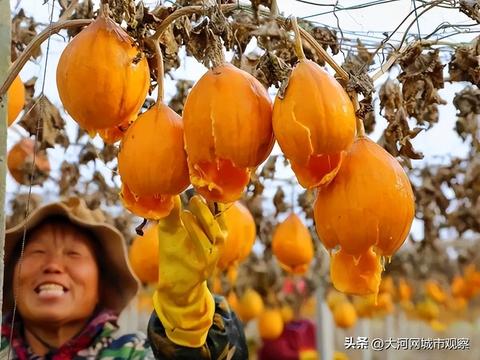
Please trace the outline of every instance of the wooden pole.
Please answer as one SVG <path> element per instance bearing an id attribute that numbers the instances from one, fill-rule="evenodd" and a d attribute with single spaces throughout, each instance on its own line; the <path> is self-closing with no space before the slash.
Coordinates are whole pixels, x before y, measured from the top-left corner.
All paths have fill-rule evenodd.
<path id="1" fill-rule="evenodd" d="M 317 350 L 320 359 L 333 359 L 334 349 L 334 330 L 335 330 L 331 313 L 325 301 L 325 290 L 320 286 L 316 291 L 316 334 Z"/>
<path id="2" fill-rule="evenodd" d="M 4 96 L 0 103 L 0 203 L 2 207 L 0 211 L 0 320 L 2 317 L 3 293 L 4 271 L 4 249 L 5 227 L 5 205 L 6 183 L 6 154 L 7 132 L 7 96 Z M 10 0 L 0 0 L 0 85 L 5 79 L 10 65 L 11 55 L 11 37 Z"/>

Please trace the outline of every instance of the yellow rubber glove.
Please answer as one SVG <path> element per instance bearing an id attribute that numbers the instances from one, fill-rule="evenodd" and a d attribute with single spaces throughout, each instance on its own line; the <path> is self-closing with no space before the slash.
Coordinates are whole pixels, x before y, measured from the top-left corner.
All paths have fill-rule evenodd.
<path id="1" fill-rule="evenodd" d="M 153 296 L 153 301 L 155 310 L 166 331 L 167 337 L 173 342 L 179 345 L 189 347 L 200 347 L 205 343 L 208 331 L 212 324 L 215 310 L 214 298 L 208 289 L 206 280 L 214 271 L 219 254 L 218 247 L 223 245 L 226 234 L 224 223 L 222 217 L 223 208 L 219 208 L 220 214 L 215 217 L 210 210 L 208 206 L 200 196 L 196 195 L 189 200 L 189 210 L 182 210 L 179 196 L 175 197 L 175 205 L 169 216 L 158 222 L 159 244 L 159 275 L 158 286 Z"/>

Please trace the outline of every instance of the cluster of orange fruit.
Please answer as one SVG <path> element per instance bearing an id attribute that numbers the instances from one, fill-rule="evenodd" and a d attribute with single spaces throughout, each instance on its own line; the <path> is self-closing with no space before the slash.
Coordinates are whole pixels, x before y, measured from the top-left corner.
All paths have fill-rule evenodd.
<path id="1" fill-rule="evenodd" d="M 173 206 L 172 197 L 185 189 L 191 183 L 208 201 L 233 202 L 240 198 L 253 170 L 267 158 L 276 139 L 302 186 L 309 188 L 318 188 L 315 206 L 315 218 L 318 235 L 328 249 L 341 248 L 332 255 L 331 275 L 335 287 L 344 292 L 359 294 L 375 293 L 378 289 L 382 267 L 380 258 L 391 256 L 401 245 L 408 234 L 414 213 L 414 200 L 409 180 L 398 162 L 382 148 L 370 140 L 361 131 L 355 135 L 356 114 L 348 95 L 333 77 L 312 61 L 301 59 L 292 71 L 286 93 L 277 95 L 273 106 L 265 89 L 254 77 L 230 64 L 222 64 L 210 70 L 196 83 L 187 97 L 182 118 L 160 101 L 149 110 L 136 118 L 149 87 L 148 62 L 126 33 L 106 15 L 102 14 L 94 22 L 73 39 L 62 54 L 57 70 L 57 82 L 60 96 L 67 111 L 85 129 L 93 133 L 98 132 L 107 142 L 122 140 L 118 161 L 122 185 L 122 196 L 125 207 L 141 217 L 156 219 L 165 216 Z M 292 271 L 303 271 L 311 252 L 307 250 L 303 259 L 278 259 Z"/>
<path id="2" fill-rule="evenodd" d="M 67 46 L 60 57 L 56 76 L 59 95 L 66 110 L 79 125 L 93 135 L 97 133 L 108 143 L 121 141 L 117 165 L 122 182 L 121 196 L 125 207 L 137 215 L 149 219 L 159 219 L 167 215 L 173 207 L 173 197 L 191 185 L 208 200 L 230 203 L 240 198 L 254 170 L 268 157 L 276 139 L 302 187 L 317 189 L 314 211 L 316 228 L 321 241 L 331 252 L 331 278 L 335 287 L 343 292 L 354 294 L 369 294 L 378 292 L 382 269 L 382 257 L 389 257 L 401 246 L 408 234 L 414 215 L 414 198 L 409 180 L 399 163 L 381 147 L 366 137 L 360 126 L 356 126 L 356 113 L 348 95 L 336 80 L 317 64 L 301 57 L 291 73 L 286 91 L 278 94 L 273 105 L 264 86 L 250 74 L 226 62 L 207 71 L 193 87 L 186 100 L 182 118 L 164 104 L 160 95 L 156 105 L 138 116 L 150 86 L 150 71 L 146 57 L 128 34 L 102 11 L 97 19 L 79 33 Z M 278 229 L 302 240 L 286 244 L 275 240 L 283 236 L 274 236 L 273 248 L 282 266 L 292 272 L 304 272 L 313 255 L 311 240 L 293 213 Z M 305 249 L 299 252 L 291 247 Z M 164 76 L 159 72 L 156 79 Z"/>
<path id="3" fill-rule="evenodd" d="M 462 275 L 457 275 L 452 279 L 449 289 L 436 280 L 428 279 L 423 284 L 423 291 L 419 292 L 415 300 L 413 299 L 414 291 L 410 282 L 404 278 L 399 278 L 396 284 L 391 276 L 383 276 L 377 296 L 355 296 L 351 299 L 344 294 L 331 289 L 326 296 L 326 301 L 332 312 L 334 320 L 337 326 L 343 328 L 349 328 L 355 326 L 358 318 L 365 318 L 382 317 L 393 313 L 398 305 L 398 310 L 403 310 L 408 318 L 424 321 L 436 331 L 444 331 L 449 324 L 461 319 L 465 319 L 466 311 L 470 301 L 480 293 L 480 273 L 472 264 L 465 267 Z"/>

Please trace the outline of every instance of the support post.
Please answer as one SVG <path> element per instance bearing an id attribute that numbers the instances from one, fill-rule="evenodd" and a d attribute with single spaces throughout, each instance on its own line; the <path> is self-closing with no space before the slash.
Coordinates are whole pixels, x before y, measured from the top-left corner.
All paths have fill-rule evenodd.
<path id="1" fill-rule="evenodd" d="M 1 311 L 3 303 L 4 261 L 5 216 L 6 172 L 6 154 L 7 132 L 7 118 L 8 114 L 7 107 L 7 96 L 4 96 L 0 103 L 0 203 L 2 207 L 0 211 L 0 319 L 3 317 Z M 11 55 L 11 27 L 10 0 L 0 0 L 0 85 L 5 79 L 10 65 Z"/>

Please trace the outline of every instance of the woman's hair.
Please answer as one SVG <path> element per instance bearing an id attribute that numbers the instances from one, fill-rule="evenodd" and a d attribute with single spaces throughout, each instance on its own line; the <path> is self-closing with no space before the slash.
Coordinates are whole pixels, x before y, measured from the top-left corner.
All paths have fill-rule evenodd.
<path id="1" fill-rule="evenodd" d="M 99 295 L 101 291 L 101 285 L 104 281 L 108 281 L 105 277 L 106 271 L 104 271 L 104 265 L 102 261 L 104 254 L 103 248 L 97 239 L 94 233 L 88 229 L 82 227 L 71 222 L 67 217 L 60 215 L 56 215 L 45 218 L 43 221 L 27 231 L 25 239 L 25 246 L 30 241 L 31 237 L 38 229 L 47 225 L 66 227 L 64 226 L 75 228 L 77 232 L 83 234 L 88 239 L 93 251 L 94 258 L 98 268 L 99 278 Z M 5 282 L 4 289 L 10 289 L 9 293 L 4 294 L 4 297 L 12 300 L 11 303 L 13 303 L 14 291 L 13 285 L 14 283 L 13 279 L 15 266 L 20 259 L 22 251 L 22 241 L 18 241 L 13 250 L 11 256 L 5 265 Z"/>

